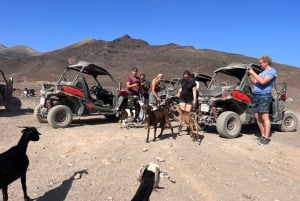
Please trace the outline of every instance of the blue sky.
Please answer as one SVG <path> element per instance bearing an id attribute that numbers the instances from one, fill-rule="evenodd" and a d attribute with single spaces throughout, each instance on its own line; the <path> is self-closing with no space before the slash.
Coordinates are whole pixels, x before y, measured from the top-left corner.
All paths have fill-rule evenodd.
<path id="1" fill-rule="evenodd" d="M 110 41 L 127 34 L 133 38 L 145 40 L 151 45 L 162 45 L 170 43 L 175 43 L 179 45 L 190 45 L 198 49 L 210 49 L 239 54 L 256 58 L 266 54 L 272 57 L 274 62 L 300 67 L 300 0 L 211 0 L 207 1 L 195 0 L 102 0 L 87 0 L 83 1 L 65 0 L 10 0 L 1 2 L 0 23 L 0 44 L 10 47 L 17 45 L 25 45 L 42 52 L 59 49 L 88 38 L 94 38 L 98 40 Z"/>

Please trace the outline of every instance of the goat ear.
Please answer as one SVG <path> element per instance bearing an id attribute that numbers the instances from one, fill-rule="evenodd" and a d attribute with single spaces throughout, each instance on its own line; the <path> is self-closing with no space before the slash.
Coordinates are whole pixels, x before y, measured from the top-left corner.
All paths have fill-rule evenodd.
<path id="1" fill-rule="evenodd" d="M 142 166 L 139 171 L 139 175 L 137 179 L 140 183 L 142 180 L 142 178 L 146 169 L 147 169 L 149 165 L 145 166 Z"/>
<path id="2" fill-rule="evenodd" d="M 28 129 L 32 130 L 33 131 L 38 132 L 36 128 L 36 127 L 20 126 L 16 126 L 19 128 L 24 128 L 20 131 L 23 133 Z"/>
<path id="3" fill-rule="evenodd" d="M 26 129 L 30 128 L 34 129 L 39 128 L 41 127 L 28 126 L 17 126 L 17 128 L 22 128 Z"/>
<path id="4" fill-rule="evenodd" d="M 21 126 L 17 126 L 17 128 L 27 128 L 29 127 Z"/>
<path id="5" fill-rule="evenodd" d="M 161 172 L 159 168 L 157 167 L 155 170 L 155 180 L 153 188 L 158 188 L 159 187 L 160 177 L 160 172 Z"/>
<path id="6" fill-rule="evenodd" d="M 17 126 L 18 128 L 22 128 L 21 132 L 24 133 L 26 129 L 30 128 L 29 127 L 21 126 Z"/>

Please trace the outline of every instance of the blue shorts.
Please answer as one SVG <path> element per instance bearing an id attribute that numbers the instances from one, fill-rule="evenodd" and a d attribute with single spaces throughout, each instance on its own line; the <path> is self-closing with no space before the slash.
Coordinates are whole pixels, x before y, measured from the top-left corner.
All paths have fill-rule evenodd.
<path id="1" fill-rule="evenodd" d="M 253 107 L 253 112 L 258 113 L 256 112 L 264 113 L 268 113 L 270 112 L 270 108 L 272 101 L 272 96 L 271 94 L 265 95 L 260 95 L 256 94 L 256 96 L 255 94 L 252 101 Z"/>

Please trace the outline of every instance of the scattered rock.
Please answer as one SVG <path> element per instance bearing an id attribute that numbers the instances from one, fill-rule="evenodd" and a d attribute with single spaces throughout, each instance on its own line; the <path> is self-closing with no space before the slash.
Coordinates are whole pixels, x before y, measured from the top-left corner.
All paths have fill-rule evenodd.
<path id="1" fill-rule="evenodd" d="M 112 160 L 113 163 L 120 163 L 122 161 L 120 160 L 122 159 L 113 157 Z"/>
<path id="2" fill-rule="evenodd" d="M 156 161 L 159 162 L 165 162 L 165 159 L 164 159 L 160 157 L 156 157 Z"/>

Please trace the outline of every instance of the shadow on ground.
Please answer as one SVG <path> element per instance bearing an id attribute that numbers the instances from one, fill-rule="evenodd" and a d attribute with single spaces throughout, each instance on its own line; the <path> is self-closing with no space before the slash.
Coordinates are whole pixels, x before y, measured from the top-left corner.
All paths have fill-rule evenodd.
<path id="1" fill-rule="evenodd" d="M 8 111 L 5 109 L 0 109 L 0 117 L 12 117 L 24 115 L 33 114 L 34 112 L 34 110 L 30 108 L 31 109 L 21 109 L 17 111 Z"/>
<path id="2" fill-rule="evenodd" d="M 44 195 L 32 200 L 39 201 L 64 201 L 66 198 L 68 193 L 72 186 L 73 181 L 81 179 L 81 178 L 84 174 L 88 174 L 88 171 L 86 170 L 82 170 L 80 171 L 74 172 L 74 174 L 69 178 L 63 181 L 61 185 L 45 193 Z"/>
<path id="3" fill-rule="evenodd" d="M 96 116 L 98 117 L 87 117 L 89 118 L 85 117 L 81 118 L 80 117 L 78 118 L 73 120 L 71 125 L 68 127 L 77 127 L 87 125 L 92 125 L 103 124 L 116 123 L 116 126 L 118 121 L 113 119 L 105 119 L 107 118 L 100 116 Z"/>

